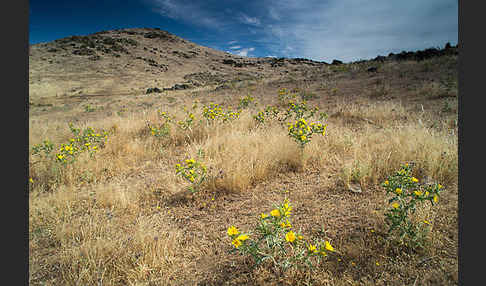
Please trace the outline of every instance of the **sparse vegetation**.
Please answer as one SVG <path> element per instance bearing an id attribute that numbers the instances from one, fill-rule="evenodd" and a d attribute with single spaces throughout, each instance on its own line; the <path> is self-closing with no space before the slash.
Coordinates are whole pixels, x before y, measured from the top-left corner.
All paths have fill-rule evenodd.
<path id="1" fill-rule="evenodd" d="M 155 82 L 145 82 L 123 92 L 87 97 L 98 112 L 86 112 L 87 100 L 81 95 L 44 98 L 35 82 L 29 100 L 38 104 L 57 103 L 69 104 L 69 109 L 45 112 L 32 103 L 29 112 L 29 247 L 29 284 L 34 285 L 420 285 L 457 285 L 458 273 L 458 178 L 457 97 L 455 55 L 447 55 L 447 61 L 440 57 L 428 58 L 427 71 L 424 76 L 424 64 L 411 60 L 381 62 L 378 74 L 344 64 L 329 67 L 295 62 L 292 67 L 306 72 L 295 71 L 293 84 L 276 76 L 290 61 L 285 59 L 270 59 L 254 65 L 246 64 L 243 68 L 257 72 L 259 65 L 269 69 L 272 76 L 258 83 L 251 91 L 207 88 L 171 91 L 171 96 L 146 96 L 144 91 Z M 137 41 L 139 45 L 122 45 L 142 52 L 148 42 L 170 41 L 171 35 L 160 32 L 137 30 L 128 35 Z M 239 69 L 217 60 L 210 63 L 221 70 L 217 81 L 223 83 L 229 69 Z M 87 39 L 75 38 L 59 42 L 63 44 L 76 43 L 91 45 Z M 125 78 L 117 82 L 109 81 L 108 87 L 135 83 Z M 349 184 L 358 184 L 362 192 L 350 192 Z M 178 79 L 158 86 L 172 86 Z M 199 70 L 191 70 L 187 74 L 198 74 Z"/>

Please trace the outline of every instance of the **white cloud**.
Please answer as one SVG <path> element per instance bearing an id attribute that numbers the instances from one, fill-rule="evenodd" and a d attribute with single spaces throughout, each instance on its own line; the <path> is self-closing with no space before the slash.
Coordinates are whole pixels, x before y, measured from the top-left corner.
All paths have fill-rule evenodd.
<path id="1" fill-rule="evenodd" d="M 319 1 L 313 0 L 296 2 L 283 0 L 279 1 L 267 0 L 265 4 L 269 9 L 270 18 L 276 15 L 285 20 L 275 21 L 265 27 L 265 36 L 261 38 L 263 43 L 277 43 L 270 52 L 293 56 L 304 57 L 329 62 L 335 59 L 349 61 L 374 57 L 379 54 L 386 55 L 390 52 L 421 49 L 439 45 L 443 46 L 446 42 L 457 43 L 457 0 L 432 0 L 424 1 L 420 0 L 400 1 L 378 0 L 371 2 L 363 0 L 346 1 L 342 0 Z"/>
<path id="2" fill-rule="evenodd" d="M 230 49 L 239 49 L 242 47 L 240 46 L 236 45 L 238 46 L 232 46 L 228 48 Z"/>
<path id="3" fill-rule="evenodd" d="M 249 48 L 244 48 L 234 52 L 236 53 L 234 54 L 241 56 L 247 57 L 249 53 L 249 52 L 253 52 L 256 49 L 252 47 Z"/>
<path id="4" fill-rule="evenodd" d="M 242 23 L 256 26 L 260 26 L 261 23 L 259 19 L 255 17 L 250 17 L 247 15 L 243 13 L 241 13 L 239 18 Z"/>
<path id="5" fill-rule="evenodd" d="M 400 1 L 378 0 L 373 1 L 357 0 L 268 0 L 248 1 L 244 13 L 228 1 L 218 2 L 214 0 L 199 1 L 185 0 L 142 0 L 151 4 L 156 12 L 167 17 L 185 22 L 190 24 L 224 32 L 229 38 L 220 38 L 219 46 L 239 47 L 231 50 L 245 56 L 250 55 L 250 48 L 243 49 L 236 43 L 243 37 L 258 45 L 258 50 L 265 54 L 289 57 L 301 57 L 328 62 L 338 59 L 346 62 L 361 59 L 373 58 L 380 54 L 385 55 L 391 52 L 422 49 L 434 46 L 443 46 L 446 42 L 457 43 L 458 37 L 458 0 L 418 0 Z"/>

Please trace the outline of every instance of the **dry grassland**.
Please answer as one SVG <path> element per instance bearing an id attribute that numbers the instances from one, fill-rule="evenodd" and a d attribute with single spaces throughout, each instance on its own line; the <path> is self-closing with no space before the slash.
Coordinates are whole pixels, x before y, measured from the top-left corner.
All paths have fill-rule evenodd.
<path id="1" fill-rule="evenodd" d="M 339 95 L 324 91 L 320 81 L 306 84 L 296 82 L 279 86 L 264 84 L 248 89 L 218 92 L 174 93 L 176 104 L 163 97 L 152 99 L 154 105 L 147 109 L 133 108 L 125 112 L 107 114 L 102 111 L 86 112 L 80 108 L 54 113 L 40 113 L 30 116 L 29 147 L 48 139 L 58 146 L 72 137 L 67 123 L 74 119 L 75 127 L 109 131 L 107 143 L 92 157 L 82 153 L 75 163 L 66 166 L 31 155 L 29 170 L 32 180 L 29 196 L 29 279 L 31 285 L 455 285 L 458 278 L 457 244 L 458 240 L 458 155 L 456 98 L 440 97 L 443 91 L 430 83 L 398 86 L 390 78 L 401 70 L 390 64 L 382 68 L 388 73 L 387 84 L 371 82 L 369 89 L 361 87 L 361 95 L 345 91 L 361 85 L 350 78 L 340 79 L 337 72 L 334 85 Z M 269 211 L 287 196 L 294 208 L 293 225 L 311 237 L 328 239 L 340 253 L 339 259 L 330 259 L 314 270 L 289 270 L 283 273 L 264 267 L 251 268 L 251 259 L 231 253 L 232 246 L 225 232 L 230 225 L 251 229 L 260 213 Z M 441 182 L 446 188 L 437 206 L 418 209 L 417 219 L 426 219 L 432 223 L 428 247 L 420 252 L 397 248 L 387 240 L 383 213 L 389 206 L 381 183 L 405 162 L 415 162 L 414 175 L 421 181 Z M 279 103 L 276 98 L 280 87 L 302 87 L 320 96 L 307 101 L 310 106 L 317 106 L 328 114 L 326 136 L 313 136 L 301 158 L 299 147 L 287 134 L 287 129 L 274 119 L 260 126 L 252 117 L 263 107 Z M 157 110 L 168 111 L 179 119 L 184 118 L 183 106 L 190 108 L 196 99 L 201 103 L 194 113 L 196 120 L 203 119 L 201 105 L 212 102 L 235 106 L 248 91 L 258 100 L 258 107 L 243 109 L 239 119 L 228 123 L 202 124 L 190 131 L 182 131 L 173 127 L 169 136 L 161 138 L 152 136 L 146 124 L 161 121 Z M 199 193 L 191 194 L 186 191 L 187 183 L 175 174 L 174 165 L 190 158 L 199 158 L 208 167 L 208 176 Z M 350 192 L 349 185 L 360 186 L 361 193 Z M 415 68 L 403 64 L 402 70 Z M 370 76 L 364 74 L 361 84 Z"/>

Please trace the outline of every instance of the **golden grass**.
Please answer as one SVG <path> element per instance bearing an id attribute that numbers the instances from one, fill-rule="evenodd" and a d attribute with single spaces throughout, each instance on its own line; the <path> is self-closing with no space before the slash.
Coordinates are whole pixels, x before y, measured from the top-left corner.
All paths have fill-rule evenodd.
<path id="1" fill-rule="evenodd" d="M 438 212 L 450 211 L 456 198 L 452 189 L 457 188 L 458 170 L 457 137 L 445 130 L 429 127 L 430 120 L 439 120 L 430 111 L 424 116 L 422 112 L 398 102 L 343 103 L 329 113 L 327 134 L 323 137 L 314 134 L 313 141 L 306 146 L 302 158 L 298 145 L 287 136 L 286 128 L 274 121 L 259 127 L 251 117 L 257 110 L 244 110 L 239 119 L 231 123 L 210 125 L 204 123 L 188 132 L 172 132 L 168 138 L 159 139 L 150 135 L 147 123 L 159 120 L 156 110 L 142 113 L 129 113 L 122 117 L 114 115 L 101 120 L 75 123 L 80 129 L 89 126 L 110 131 L 108 142 L 93 158 L 83 155 L 72 165 L 62 168 L 51 162 L 41 162 L 30 166 L 30 175 L 35 181 L 30 192 L 29 209 L 30 280 L 32 284 L 93 285 L 179 285 L 204 281 L 208 284 L 241 283 L 275 284 L 284 278 L 267 269 L 250 270 L 242 260 L 235 264 L 223 250 L 231 248 L 224 236 L 224 230 L 230 222 L 250 212 L 253 216 L 272 207 L 267 202 L 279 198 L 274 194 L 254 191 L 268 185 L 290 188 L 303 211 L 316 214 L 297 214 L 303 223 L 312 218 L 340 229 L 333 229 L 330 235 L 336 234 L 335 248 L 342 248 L 348 267 L 332 262 L 317 274 L 289 271 L 287 283 L 308 280 L 321 285 L 344 285 L 361 273 L 367 274 L 361 283 L 368 285 L 379 279 L 401 281 L 397 272 L 410 277 L 421 271 L 417 268 L 405 272 L 393 267 L 394 262 L 388 262 L 388 271 L 377 266 L 364 267 L 366 259 L 377 252 L 392 260 L 391 250 L 380 246 L 379 240 L 370 240 L 367 234 L 359 233 L 359 240 L 354 240 L 350 226 L 360 230 L 363 222 L 380 225 L 382 217 L 372 214 L 378 203 L 383 206 L 384 197 L 378 194 L 378 185 L 403 162 L 416 162 L 415 174 L 421 181 L 429 179 L 450 187 L 449 204 L 441 210 L 420 209 L 420 216 L 435 221 L 434 229 L 455 222 L 456 215 L 443 222 L 436 218 Z M 174 165 L 188 158 L 197 158 L 200 150 L 205 153 L 200 159 L 208 166 L 209 174 L 202 192 L 188 201 L 170 201 L 172 195 L 184 192 L 186 185 L 175 174 Z M 60 120 L 48 124 L 30 123 L 30 146 L 48 138 L 57 145 L 71 138 L 67 123 Z M 359 182 L 370 198 L 363 198 L 358 207 L 354 197 L 339 188 L 351 182 Z M 339 209 L 332 201 L 323 203 L 329 210 L 320 210 L 316 197 L 324 194 L 339 202 L 344 209 Z M 242 199 L 241 206 L 246 196 L 259 204 L 245 208 L 234 208 L 235 200 Z M 447 245 L 439 233 L 431 236 L 433 246 Z M 331 218 L 323 221 L 322 212 L 343 214 L 341 221 Z M 350 267 L 351 259 L 363 267 L 360 272 Z M 356 208 L 358 212 L 347 221 L 345 215 Z M 177 118 L 185 116 L 181 110 L 173 110 Z M 200 234 L 201 239 L 187 233 L 188 229 Z M 314 173 L 318 174 L 319 183 L 314 184 Z M 216 198 L 212 209 L 206 208 Z M 196 218 L 192 212 L 198 212 L 201 216 Z M 198 111 L 195 118 L 202 118 Z M 361 220 L 354 219 L 360 213 Z M 198 261 L 205 261 L 203 267 Z"/>

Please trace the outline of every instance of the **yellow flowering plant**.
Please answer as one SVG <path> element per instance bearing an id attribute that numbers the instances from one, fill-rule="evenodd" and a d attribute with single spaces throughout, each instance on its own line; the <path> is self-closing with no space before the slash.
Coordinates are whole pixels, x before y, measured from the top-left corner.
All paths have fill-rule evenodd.
<path id="1" fill-rule="evenodd" d="M 76 152 L 81 152 L 88 151 L 91 157 L 95 153 L 101 148 L 105 147 L 105 143 L 108 138 L 108 132 L 103 130 L 99 131 L 95 131 L 92 127 L 88 127 L 82 130 L 79 128 L 75 128 L 73 124 L 69 122 L 69 126 L 71 131 L 75 137 L 70 139 L 69 144 L 65 145 L 59 150 L 61 154 L 63 154 L 69 157 L 76 154 Z"/>
<path id="2" fill-rule="evenodd" d="M 180 176 L 185 180 L 190 183 L 189 190 L 194 193 L 198 191 L 201 185 L 206 178 L 207 168 L 203 163 L 198 161 L 191 158 L 192 159 L 188 159 L 182 164 L 179 163 L 175 165 L 176 175 Z"/>
<path id="3" fill-rule="evenodd" d="M 158 113 L 161 118 L 161 122 L 159 124 L 155 125 L 149 123 L 147 124 L 152 136 L 154 136 L 160 138 L 168 136 L 170 133 L 170 125 L 173 121 L 173 117 L 167 112 L 158 110 Z"/>
<path id="4" fill-rule="evenodd" d="M 87 151 L 92 156 L 101 148 L 103 148 L 108 137 L 108 132 L 102 130 L 97 132 L 93 128 L 89 127 L 82 130 L 79 128 L 74 127 L 73 123 L 68 123 L 69 127 L 75 138 L 70 138 L 68 143 L 62 143 L 58 150 L 54 155 L 53 159 L 57 162 L 64 164 L 75 162 L 78 155 L 83 152 Z M 54 144 L 48 140 L 44 140 L 42 144 L 35 145 L 32 149 L 32 154 L 40 156 L 45 159 L 50 157 L 51 153 L 54 149 Z"/>
<path id="5" fill-rule="evenodd" d="M 302 149 L 304 148 L 306 144 L 310 142 L 313 134 L 318 133 L 324 136 L 326 131 L 327 126 L 319 122 L 314 122 L 308 123 L 303 117 L 293 123 L 288 123 L 288 135 L 292 138 L 299 144 Z"/>
<path id="6" fill-rule="evenodd" d="M 254 266 L 267 262 L 271 263 L 275 267 L 285 270 L 291 267 L 303 267 L 307 266 L 312 267 L 327 257 L 328 253 L 337 253 L 328 240 L 322 243 L 314 242 L 307 239 L 299 232 L 295 230 L 290 219 L 293 208 L 287 198 L 283 202 L 275 206 L 268 214 L 262 212 L 258 217 L 258 223 L 253 232 L 242 233 L 234 226 L 230 226 L 227 231 L 228 236 L 230 237 L 233 250 L 243 255 L 249 255 L 253 258 Z"/>
<path id="7" fill-rule="evenodd" d="M 319 107 L 315 106 L 314 108 L 311 108 L 307 106 L 307 102 L 305 100 L 293 102 L 295 101 L 291 100 L 290 102 L 289 100 L 288 106 L 281 121 L 285 121 L 290 118 L 294 117 L 294 120 L 305 119 L 309 119 L 316 116 L 318 111 L 319 113 L 318 121 L 319 120 L 321 121 L 327 118 L 327 114 L 324 112 L 319 112 Z"/>
<path id="8" fill-rule="evenodd" d="M 203 106 L 202 114 L 204 118 L 206 118 L 208 125 L 210 125 L 214 122 L 218 120 L 225 122 L 233 120 L 238 119 L 241 112 L 239 110 L 235 111 L 234 111 L 230 108 L 228 108 L 225 112 L 223 109 L 221 105 L 219 104 L 214 103 L 210 102 L 209 106 Z"/>
<path id="9" fill-rule="evenodd" d="M 405 244 L 413 248 L 423 248 L 427 232 L 428 232 L 430 223 L 425 223 L 415 224 L 408 216 L 415 214 L 418 205 L 428 202 L 430 202 L 432 206 L 437 203 L 441 192 L 443 191 L 443 187 L 440 183 L 430 184 L 421 184 L 419 180 L 412 176 L 412 164 L 402 164 L 400 169 L 386 179 L 382 184 L 387 194 L 392 196 L 388 201 L 391 207 L 385 212 L 385 221 L 388 226 L 388 235 L 393 237 L 401 244 Z"/>

